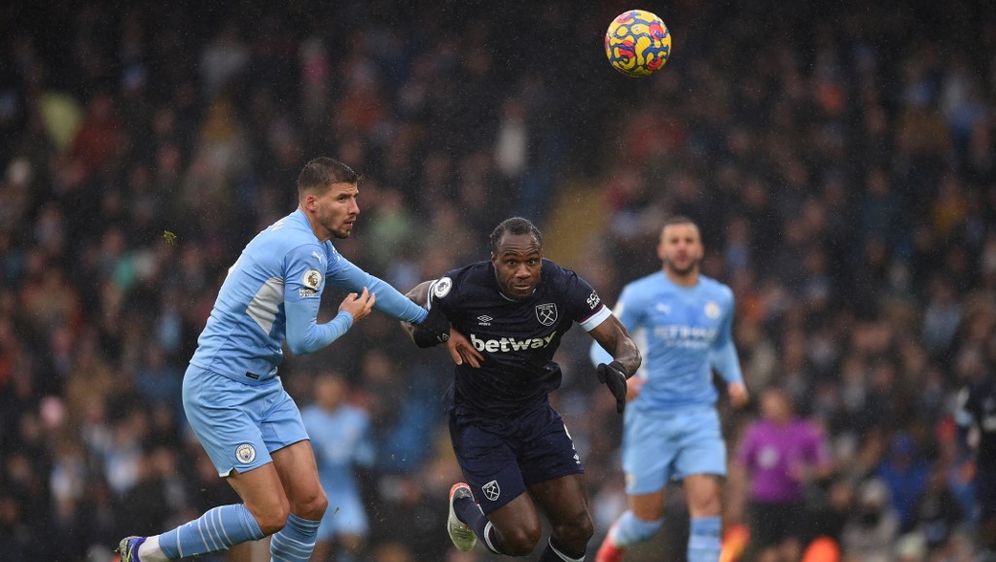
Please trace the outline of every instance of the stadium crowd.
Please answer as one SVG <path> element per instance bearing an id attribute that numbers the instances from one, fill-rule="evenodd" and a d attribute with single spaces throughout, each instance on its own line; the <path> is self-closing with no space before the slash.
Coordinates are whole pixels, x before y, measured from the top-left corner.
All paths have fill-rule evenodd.
<path id="1" fill-rule="evenodd" d="M 996 377 L 996 58 L 996 16 L 984 2 L 860 9 L 758 2 L 729 7 L 689 0 L 658 11 L 673 28 L 675 55 L 660 75 L 636 82 L 615 75 L 599 52 L 604 25 L 627 6 L 608 1 L 582 11 L 566 0 L 528 7 L 351 1 L 311 10 L 306 3 L 138 2 L 119 10 L 101 2 L 67 1 L 1 7 L 0 175 L 0 551 L 2 560 L 107 560 L 120 536 L 171 527 L 233 497 L 185 426 L 180 399 L 180 380 L 224 273 L 252 234 L 293 209 L 295 174 L 310 157 L 330 154 L 362 172 L 360 221 L 353 237 L 335 244 L 344 255 L 403 290 L 486 253 L 487 234 L 497 221 L 516 212 L 542 224 L 557 216 L 558 190 L 575 178 L 598 184 L 605 230 L 586 234 L 582 253 L 559 262 L 575 267 L 611 303 L 624 283 L 659 266 L 654 251 L 660 224 L 668 214 L 689 215 L 701 225 L 708 252 L 703 272 L 732 286 L 738 301 L 735 334 L 749 388 L 784 388 L 799 413 L 822 429 L 834 459 L 831 474 L 807 481 L 802 540 L 826 534 L 854 561 L 981 561 L 985 532 L 976 517 L 975 456 L 955 422 L 956 395 L 966 383 Z M 442 397 L 452 375 L 444 352 L 419 352 L 393 323 L 374 313 L 325 352 L 284 362 L 282 381 L 301 406 L 311 403 L 312 377 L 331 368 L 351 381 L 352 402 L 370 412 L 375 460 L 357 471 L 370 518 L 370 535 L 359 559 L 380 562 L 486 560 L 482 553 L 456 553 L 444 534 L 447 489 L 460 478 L 447 437 Z M 566 375 L 556 400 L 586 465 L 598 536 L 621 511 L 625 497 L 618 456 L 620 421 L 587 360 L 587 338 L 568 334 L 558 356 Z M 633 559 L 659 560 L 681 531 L 680 509 L 674 508 L 656 552 L 634 550 Z M 745 427 L 759 416 L 754 406 L 742 412 L 724 411 L 732 458 Z M 726 527 L 749 522 L 747 513 L 731 508 Z"/>

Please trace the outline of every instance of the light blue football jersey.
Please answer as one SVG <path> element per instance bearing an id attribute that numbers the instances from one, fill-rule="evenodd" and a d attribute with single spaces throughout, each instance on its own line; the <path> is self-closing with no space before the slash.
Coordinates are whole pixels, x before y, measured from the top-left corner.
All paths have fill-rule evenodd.
<path id="1" fill-rule="evenodd" d="M 321 480 L 328 494 L 336 493 L 355 492 L 354 465 L 370 466 L 374 460 L 374 448 L 369 434 L 370 424 L 369 415 L 362 409 L 349 405 L 344 405 L 330 412 L 315 405 L 302 409 L 302 418 L 312 443 Z"/>
<path id="2" fill-rule="evenodd" d="M 614 312 L 641 347 L 643 366 L 639 375 L 647 378 L 639 395 L 628 407 L 641 411 L 666 409 L 671 410 L 692 406 L 714 405 L 718 394 L 712 380 L 713 368 L 728 382 L 742 382 L 742 376 L 732 336 L 734 297 L 728 286 L 701 274 L 695 287 L 685 287 L 674 284 L 662 270 L 627 284 L 624 288 Z M 595 364 L 612 361 L 609 355 L 595 342 L 590 351 Z"/>
<path id="3" fill-rule="evenodd" d="M 286 338 L 290 350 L 296 354 L 314 352 L 329 344 L 348 330 L 352 323 L 352 315 L 341 311 L 330 323 L 318 324 L 317 317 L 322 294 L 329 281 L 339 290 L 359 293 L 365 287 L 376 295 L 376 309 L 396 319 L 416 323 L 424 321 L 426 312 L 388 284 L 360 269 L 338 253 L 330 241 L 319 242 L 304 214 L 299 208 L 261 232 L 245 247 L 237 261 L 231 266 L 198 342 L 191 364 L 249 384 L 258 383 L 274 376 L 283 357 L 282 344 Z"/>

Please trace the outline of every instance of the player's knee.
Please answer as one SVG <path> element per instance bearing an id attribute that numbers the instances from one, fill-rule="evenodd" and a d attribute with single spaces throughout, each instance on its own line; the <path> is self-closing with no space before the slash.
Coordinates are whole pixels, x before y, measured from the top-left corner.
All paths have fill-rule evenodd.
<path id="1" fill-rule="evenodd" d="M 258 513 L 254 513 L 261 531 L 266 536 L 279 532 L 285 525 L 290 513 L 289 503 L 283 502 L 274 505 L 265 510 Z"/>
<path id="2" fill-rule="evenodd" d="M 697 500 L 688 505 L 692 516 L 703 517 L 712 517 L 719 516 L 722 511 L 721 493 L 717 492 L 716 493 L 708 494 L 696 499 Z"/>
<path id="3" fill-rule="evenodd" d="M 525 556 L 531 553 L 539 541 L 541 532 L 539 525 L 531 525 L 527 526 L 520 526 L 510 529 L 501 531 L 501 550 L 506 554 L 510 556 Z"/>
<path id="4" fill-rule="evenodd" d="M 558 542 L 570 548 L 575 551 L 583 551 L 593 535 L 593 523 L 590 516 L 587 512 L 582 512 L 566 520 L 558 522 L 554 525 L 552 531 Z"/>
<path id="5" fill-rule="evenodd" d="M 319 488 L 316 493 L 309 495 L 301 501 L 295 507 L 295 512 L 305 519 L 314 520 L 320 520 L 326 512 L 328 505 L 328 499 L 323 489 Z"/>
<path id="6" fill-rule="evenodd" d="M 281 530 L 285 525 L 290 513 L 290 503 L 287 497 L 282 493 L 274 493 L 272 494 L 258 494 L 245 498 L 245 505 L 256 521 L 265 537 Z"/>

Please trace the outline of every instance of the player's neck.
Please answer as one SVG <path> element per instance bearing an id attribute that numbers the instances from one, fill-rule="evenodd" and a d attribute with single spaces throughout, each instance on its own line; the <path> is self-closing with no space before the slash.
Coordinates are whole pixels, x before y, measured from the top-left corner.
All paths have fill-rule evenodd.
<path id="1" fill-rule="evenodd" d="M 324 228 L 320 225 L 315 217 L 299 206 L 298 208 L 307 220 L 312 231 L 321 244 L 331 239 L 331 233 L 326 232 Z"/>
<path id="2" fill-rule="evenodd" d="M 665 266 L 664 272 L 670 281 L 676 285 L 684 287 L 693 287 L 697 285 L 699 277 L 699 273 L 697 268 L 683 274 L 676 272 Z"/>

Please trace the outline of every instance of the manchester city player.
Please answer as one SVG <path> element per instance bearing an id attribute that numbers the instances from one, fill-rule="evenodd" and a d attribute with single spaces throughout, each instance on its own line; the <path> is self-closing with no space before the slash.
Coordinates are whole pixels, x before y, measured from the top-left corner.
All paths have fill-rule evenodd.
<path id="1" fill-rule="evenodd" d="M 713 368 L 725 379 L 732 405 L 740 407 L 748 398 L 732 337 L 734 298 L 729 287 L 698 273 L 703 250 L 698 227 L 686 217 L 675 217 L 664 223 L 658 248 L 663 270 L 625 285 L 615 311 L 624 326 L 640 339 L 645 335 L 646 373 L 629 381 L 631 395 L 636 394 L 624 417 L 623 462 L 630 507 L 613 525 L 596 555 L 596 562 L 619 562 L 627 546 L 650 539 L 662 526 L 665 486 L 670 479 L 683 480 L 691 517 L 687 556 L 688 562 L 716 562 L 720 554 L 721 479 L 726 473 L 726 450 L 715 405 L 718 396 L 711 377 Z M 601 362 L 604 352 L 593 347 L 592 360 Z"/>
<path id="2" fill-rule="evenodd" d="M 450 515 L 447 528 L 455 547 L 468 552 L 480 538 L 491 552 L 513 556 L 527 556 L 539 542 L 541 527 L 536 503 L 547 514 L 553 532 L 540 562 L 569 562 L 583 560 L 593 528 L 585 497 L 582 464 L 563 421 L 548 401 L 548 394 L 560 386 L 561 369 L 552 359 L 563 334 L 576 322 L 613 356 L 597 368 L 599 378 L 615 395 L 620 412 L 625 403 L 626 379 L 638 370 L 641 359 L 636 345 L 588 283 L 572 272 L 542 258 L 542 235 L 528 220 L 516 217 L 501 222 L 490 235 L 491 259 L 451 271 L 438 280 L 421 284 L 408 293 L 416 302 L 427 304 L 432 312 L 442 310 L 453 326 L 448 347 L 457 364 L 450 408 L 450 429 L 453 447 L 467 482 L 456 483 L 450 490 Z M 435 342 L 416 326 L 412 334 L 419 345 Z"/>
<path id="3" fill-rule="evenodd" d="M 295 355 L 318 351 L 345 333 L 354 322 L 366 316 L 373 307 L 394 318 L 419 324 L 426 337 L 448 338 L 449 324 L 438 314 L 429 314 L 390 286 L 353 265 L 334 249 L 331 238 L 348 238 L 358 215 L 358 175 L 345 164 L 329 158 L 318 158 L 305 165 L 298 178 L 299 208 L 261 232 L 247 245 L 225 279 L 183 380 L 183 402 L 187 419 L 219 473 L 245 502 L 213 508 L 197 519 L 157 536 L 124 538 L 118 547 L 123 562 L 158 562 L 225 550 L 233 545 L 271 535 L 271 553 L 273 560 L 308 561 L 327 500 L 319 481 L 315 458 L 299 411 L 276 375 L 284 340 Z M 316 322 L 322 293 L 328 283 L 349 293 L 331 322 Z"/>
<path id="4" fill-rule="evenodd" d="M 318 561 L 333 559 L 339 562 L 352 562 L 363 546 L 368 528 L 368 522 L 354 470 L 356 465 L 371 466 L 374 460 L 374 448 L 370 434 L 370 419 L 366 411 L 347 402 L 348 384 L 339 373 L 332 371 L 319 374 L 314 383 L 314 404 L 302 409 L 302 418 L 315 452 L 321 484 L 328 497 L 329 508 L 323 518 L 319 528 L 313 558 Z M 339 550 L 333 557 L 333 550 Z"/>

